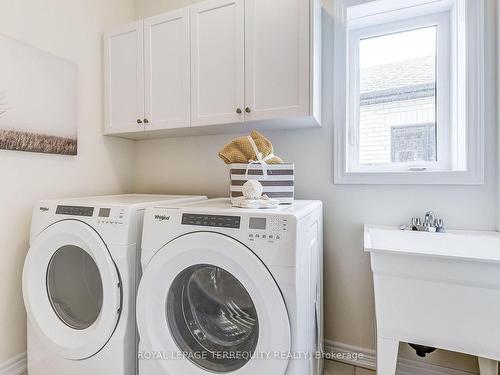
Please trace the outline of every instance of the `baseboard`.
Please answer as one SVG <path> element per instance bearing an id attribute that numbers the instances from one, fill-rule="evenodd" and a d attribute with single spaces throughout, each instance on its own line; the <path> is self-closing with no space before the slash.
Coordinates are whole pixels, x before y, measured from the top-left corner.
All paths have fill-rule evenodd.
<path id="1" fill-rule="evenodd" d="M 335 361 L 344 363 L 358 367 L 374 370 L 376 369 L 376 362 L 375 351 L 345 344 L 328 340 L 325 340 L 324 345 L 324 349 L 327 359 L 331 359 Z"/>
<path id="2" fill-rule="evenodd" d="M 354 346 L 328 340 L 325 340 L 325 353 L 333 360 L 355 366 L 372 370 L 376 370 L 376 354 L 374 350 Z M 397 367 L 397 375 L 472 375 L 471 373 L 454 369 L 430 364 L 418 361 L 400 358 Z"/>
<path id="3" fill-rule="evenodd" d="M 19 375 L 23 374 L 27 372 L 27 358 L 26 353 L 22 353 L 0 364 L 0 375 Z"/>

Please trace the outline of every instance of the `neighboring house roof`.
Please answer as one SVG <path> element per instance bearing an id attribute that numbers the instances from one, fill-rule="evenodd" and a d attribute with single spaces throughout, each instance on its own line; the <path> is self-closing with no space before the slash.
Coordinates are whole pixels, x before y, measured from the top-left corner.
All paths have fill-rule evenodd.
<path id="1" fill-rule="evenodd" d="M 409 60 L 366 68 L 362 70 L 360 88 L 360 94 L 361 105 L 375 104 L 380 103 L 417 98 L 435 96 L 435 56 L 427 56 Z"/>

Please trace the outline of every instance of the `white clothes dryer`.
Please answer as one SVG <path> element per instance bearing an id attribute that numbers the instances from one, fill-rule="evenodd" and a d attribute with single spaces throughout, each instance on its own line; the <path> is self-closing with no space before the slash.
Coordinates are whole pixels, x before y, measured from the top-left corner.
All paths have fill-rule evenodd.
<path id="1" fill-rule="evenodd" d="M 146 207 L 160 204 L 188 202 L 206 199 L 206 197 L 157 195 L 139 195 L 138 194 L 40 201 L 35 207 L 33 212 L 29 250 L 25 261 L 23 273 L 23 295 L 28 318 L 28 371 L 30 375 L 75 375 L 102 374 L 135 375 L 137 368 L 137 340 L 135 320 L 135 297 L 140 274 L 140 246 L 144 211 Z"/>

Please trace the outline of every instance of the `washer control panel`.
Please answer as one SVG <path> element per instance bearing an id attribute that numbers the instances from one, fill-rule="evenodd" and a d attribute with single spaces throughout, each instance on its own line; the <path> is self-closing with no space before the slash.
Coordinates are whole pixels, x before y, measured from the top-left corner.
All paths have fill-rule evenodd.
<path id="1" fill-rule="evenodd" d="M 288 230 L 288 219 L 284 218 L 277 218 L 249 217 L 248 231 L 249 229 L 248 238 L 251 241 L 258 241 L 273 242 L 282 240 Z"/>
<path id="2" fill-rule="evenodd" d="M 186 213 L 182 214 L 182 220 L 181 225 L 186 225 L 212 227 L 240 229 L 241 216 L 216 215 L 196 214 Z"/>

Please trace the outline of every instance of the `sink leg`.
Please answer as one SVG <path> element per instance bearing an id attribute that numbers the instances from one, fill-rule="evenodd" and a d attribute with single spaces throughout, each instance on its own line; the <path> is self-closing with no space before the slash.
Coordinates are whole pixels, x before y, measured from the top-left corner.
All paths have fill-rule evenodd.
<path id="1" fill-rule="evenodd" d="M 382 338 L 378 336 L 377 341 L 377 374 L 388 375 L 395 375 L 397 363 L 398 354 L 399 346 L 399 341 Z"/>
<path id="2" fill-rule="evenodd" d="M 498 375 L 498 362 L 494 360 L 478 357 L 479 366 L 480 370 L 480 375 Z"/>

